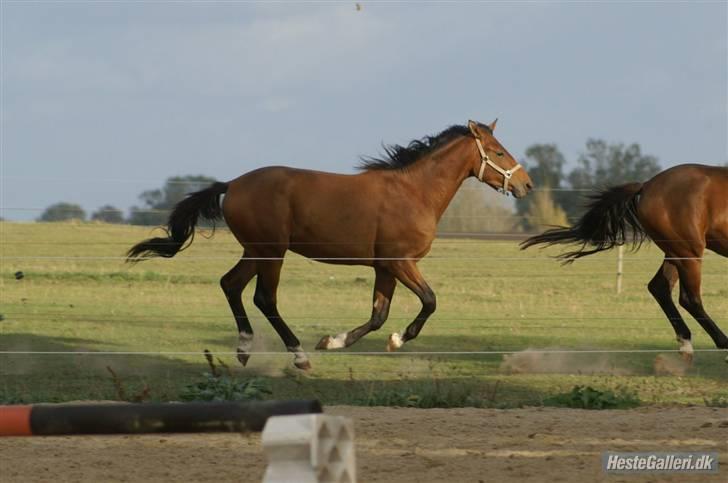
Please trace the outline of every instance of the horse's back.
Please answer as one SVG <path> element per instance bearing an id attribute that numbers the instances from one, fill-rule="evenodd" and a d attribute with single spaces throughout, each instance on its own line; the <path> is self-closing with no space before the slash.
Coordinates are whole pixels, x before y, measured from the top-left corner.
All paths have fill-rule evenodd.
<path id="1" fill-rule="evenodd" d="M 274 242 L 295 247 L 296 243 L 328 245 L 332 248 L 343 241 L 358 240 L 372 245 L 377 222 L 378 202 L 381 198 L 381 186 L 369 177 L 362 175 L 346 175 L 278 166 L 254 170 L 231 181 L 223 203 L 223 212 L 229 228 L 241 242 Z M 325 256 L 329 250 L 318 250 L 322 252 L 309 256 Z"/>
<path id="2" fill-rule="evenodd" d="M 638 212 L 640 220 L 652 239 L 660 245 L 674 241 L 671 245 L 683 245 L 687 251 L 695 248 L 690 242 L 694 240 L 706 240 L 706 246 L 720 253 L 725 249 L 725 241 L 717 245 L 713 240 L 728 239 L 728 168 L 695 164 L 686 164 L 673 167 L 660 173 L 645 183 L 641 191 Z"/>

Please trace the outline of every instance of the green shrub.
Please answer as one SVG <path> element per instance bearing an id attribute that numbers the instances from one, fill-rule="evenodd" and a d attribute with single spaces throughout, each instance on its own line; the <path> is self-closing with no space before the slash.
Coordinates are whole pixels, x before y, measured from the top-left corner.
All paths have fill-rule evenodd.
<path id="1" fill-rule="evenodd" d="M 180 399 L 186 401 L 236 401 L 259 400 L 264 398 L 272 393 L 264 379 L 254 378 L 244 381 L 238 381 L 230 376 L 219 376 L 209 373 L 204 373 L 202 381 L 187 385 L 180 394 Z"/>
<path id="2" fill-rule="evenodd" d="M 261 378 L 252 378 L 245 381 L 237 381 L 234 377 L 231 370 L 223 361 L 218 358 L 218 363 L 225 373 L 224 375 L 214 362 L 214 355 L 205 348 L 204 355 L 210 369 L 210 373 L 202 373 L 203 381 L 187 385 L 180 394 L 180 399 L 187 401 L 242 401 L 263 399 L 272 393 L 266 381 Z"/>

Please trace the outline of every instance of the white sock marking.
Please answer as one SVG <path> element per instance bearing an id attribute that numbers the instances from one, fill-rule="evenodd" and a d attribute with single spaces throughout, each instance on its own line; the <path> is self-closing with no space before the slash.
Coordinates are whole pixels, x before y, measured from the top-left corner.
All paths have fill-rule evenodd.
<path id="1" fill-rule="evenodd" d="M 387 346 L 388 351 L 392 351 L 400 348 L 403 344 L 404 343 L 399 333 L 394 333 L 390 335 Z"/>
<path id="2" fill-rule="evenodd" d="M 680 353 L 688 354 L 690 355 L 694 354 L 694 350 L 690 339 L 684 339 L 681 337 L 677 337 L 677 340 L 680 345 L 679 350 Z"/>
<path id="3" fill-rule="evenodd" d="M 344 332 L 329 338 L 326 349 L 337 349 L 345 347 L 345 342 L 347 334 L 348 333 Z"/>
<path id="4" fill-rule="evenodd" d="M 239 334 L 239 342 L 238 349 L 240 352 L 247 353 L 252 349 L 253 337 L 253 333 L 241 332 Z"/>
<path id="5" fill-rule="evenodd" d="M 287 347 L 287 351 L 294 353 L 294 364 L 304 363 L 308 362 L 308 358 L 306 354 L 300 345 L 293 347 Z"/>

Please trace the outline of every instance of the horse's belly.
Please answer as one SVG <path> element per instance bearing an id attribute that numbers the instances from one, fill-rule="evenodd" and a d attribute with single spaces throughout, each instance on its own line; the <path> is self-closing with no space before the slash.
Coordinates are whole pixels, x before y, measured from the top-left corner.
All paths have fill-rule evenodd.
<path id="1" fill-rule="evenodd" d="M 368 220 L 363 217 L 345 213 L 332 207 L 331 212 L 311 213 L 305 217 L 294 217 L 292 221 L 289 249 L 302 255 L 333 263 L 356 263 L 361 260 L 370 260 L 374 255 L 374 238 L 375 226 L 373 222 Z"/>

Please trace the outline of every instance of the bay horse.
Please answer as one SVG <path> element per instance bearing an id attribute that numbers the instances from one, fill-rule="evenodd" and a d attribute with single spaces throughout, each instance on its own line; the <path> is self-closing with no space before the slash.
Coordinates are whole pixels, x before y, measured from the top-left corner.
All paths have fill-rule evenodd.
<path id="1" fill-rule="evenodd" d="M 558 227 L 529 238 L 521 243 L 522 249 L 541 244 L 548 246 L 564 243 L 582 245 L 578 249 L 564 253 L 558 257 L 566 263 L 632 241 L 635 250 L 649 237 L 665 254 L 662 265 L 648 284 L 648 289 L 668 318 L 676 334 L 680 352 L 687 361 L 693 360 L 693 350 L 690 331 L 673 302 L 671 294 L 675 284 L 679 279 L 679 304 L 698 321 L 719 349 L 728 349 L 728 338 L 704 309 L 701 297 L 701 268 L 705 248 L 728 258 L 728 168 L 693 164 L 684 164 L 665 170 L 644 183 L 631 183 L 606 189 L 592 196 L 586 212 L 572 227 Z"/>
<path id="2" fill-rule="evenodd" d="M 362 158 L 359 174 L 347 175 L 276 166 L 257 169 L 228 182 L 216 182 L 206 189 L 190 194 L 175 206 L 168 219 L 165 237 L 147 239 L 133 246 L 127 253 L 127 261 L 136 261 L 153 256 L 172 257 L 191 243 L 199 216 L 211 220 L 223 218 L 244 250 L 237 264 L 221 278 L 220 283 L 236 322 L 239 335 L 238 360 L 246 366 L 252 346 L 253 331 L 241 299 L 242 292 L 253 277 L 257 276 L 253 302 L 266 317 L 294 357 L 294 366 L 303 369 L 310 369 L 310 362 L 299 341 L 277 310 L 277 290 L 285 253 L 289 250 L 309 258 L 328 263 L 370 266 L 375 272 L 372 312 L 369 320 L 361 326 L 334 336 L 324 336 L 316 346 L 320 351 L 348 347 L 366 334 L 379 329 L 386 320 L 397 281 L 416 294 L 422 305 L 420 312 L 401 335 L 395 332 L 388 337 L 387 350 L 394 351 L 417 336 L 436 308 L 436 297 L 417 267 L 417 262 L 427 254 L 435 237 L 438 221 L 464 180 L 474 176 L 495 189 L 521 198 L 533 188 L 529 176 L 493 135 L 497 120 L 487 126 L 470 120 L 467 126 L 454 125 L 434 136 L 412 141 L 406 146 L 384 146 L 385 154 L 379 158 Z"/>

